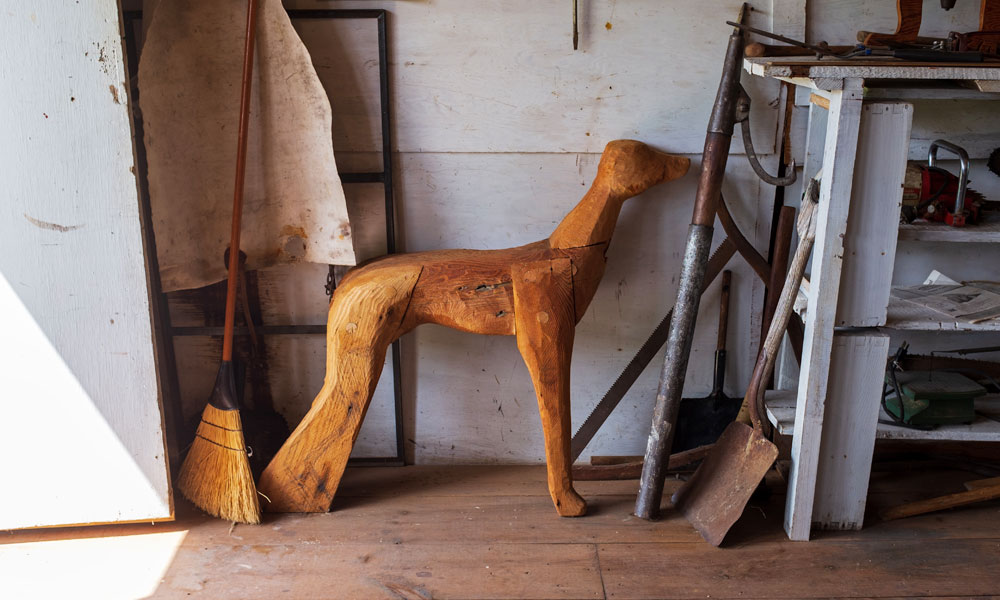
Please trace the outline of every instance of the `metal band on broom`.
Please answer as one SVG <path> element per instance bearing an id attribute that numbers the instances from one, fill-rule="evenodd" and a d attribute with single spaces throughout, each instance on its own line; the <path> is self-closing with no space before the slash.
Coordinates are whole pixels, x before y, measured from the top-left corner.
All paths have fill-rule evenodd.
<path id="1" fill-rule="evenodd" d="M 232 360 L 244 179 L 246 162 L 249 113 L 256 20 L 256 0 L 248 2 L 246 39 L 242 77 L 242 87 L 230 249 L 229 257 L 222 360 L 213 391 L 198 427 L 195 439 L 181 467 L 178 483 L 179 490 L 198 507 L 217 517 L 244 523 L 259 523 L 261 512 L 245 445 L 237 398 Z"/>

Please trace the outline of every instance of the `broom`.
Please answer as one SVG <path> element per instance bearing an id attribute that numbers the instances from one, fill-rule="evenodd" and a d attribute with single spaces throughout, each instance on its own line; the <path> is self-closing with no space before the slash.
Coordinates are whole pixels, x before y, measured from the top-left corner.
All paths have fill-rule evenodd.
<path id="1" fill-rule="evenodd" d="M 181 467 L 178 482 L 179 490 L 197 506 L 212 515 L 228 520 L 245 523 L 259 523 L 261 511 L 245 445 L 237 398 L 232 360 L 244 178 L 247 148 L 247 136 L 256 17 L 256 0 L 250 0 L 247 15 L 247 28 L 242 79 L 242 88 L 230 250 L 228 254 L 228 274 L 222 361 L 213 390 L 198 427 L 194 441 Z"/>

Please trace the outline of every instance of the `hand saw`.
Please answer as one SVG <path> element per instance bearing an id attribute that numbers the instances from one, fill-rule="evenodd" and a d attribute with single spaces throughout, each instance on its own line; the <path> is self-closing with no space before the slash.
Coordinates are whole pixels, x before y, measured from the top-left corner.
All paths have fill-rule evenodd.
<path id="1" fill-rule="evenodd" d="M 592 439 L 649 363 L 658 353 L 666 341 L 673 312 L 672 309 L 659 323 L 581 426 L 571 440 L 571 462 L 575 462 Z M 769 277 L 770 268 L 767 262 L 745 237 L 734 222 L 724 199 L 720 196 L 717 213 L 720 221 L 727 236 L 710 257 L 706 267 L 705 282 L 701 289 L 702 293 L 718 275 L 735 253 L 739 252 L 759 277 L 767 284 Z"/>

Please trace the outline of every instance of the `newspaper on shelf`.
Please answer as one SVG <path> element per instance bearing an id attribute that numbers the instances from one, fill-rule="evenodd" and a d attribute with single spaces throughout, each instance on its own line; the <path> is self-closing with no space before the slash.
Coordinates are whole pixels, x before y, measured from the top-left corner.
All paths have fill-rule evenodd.
<path id="1" fill-rule="evenodd" d="M 971 282 L 977 285 L 959 283 L 934 270 L 923 285 L 904 287 L 894 287 L 891 293 L 892 297 L 914 303 L 947 315 L 958 321 L 975 323 L 1000 317 L 1000 293 L 996 293 L 997 288 L 989 282 Z"/>

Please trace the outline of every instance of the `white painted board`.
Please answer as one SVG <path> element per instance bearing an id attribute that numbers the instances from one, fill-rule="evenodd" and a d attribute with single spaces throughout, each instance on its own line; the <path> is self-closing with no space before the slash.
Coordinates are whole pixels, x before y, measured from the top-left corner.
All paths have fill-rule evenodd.
<path id="1" fill-rule="evenodd" d="M 837 307 L 836 326 L 857 327 L 873 327 L 885 324 L 889 290 L 896 251 L 897 233 L 908 144 L 914 107 L 907 103 L 883 102 L 866 102 L 862 108 L 855 164 L 850 213 L 844 239 L 844 255 L 840 295 Z"/>
<path id="2" fill-rule="evenodd" d="M 791 465 L 784 526 L 791 540 L 809 540 L 820 442 L 827 391 L 830 355 L 843 260 L 844 238 L 849 211 L 862 102 L 861 81 L 844 80 L 844 89 L 831 92 L 823 156 L 823 175 L 820 188 L 815 244 L 813 249 L 810 276 L 808 312 L 806 318 L 798 393 L 801 399 L 796 412 L 796 429 L 801 433 L 792 440 Z"/>
<path id="3" fill-rule="evenodd" d="M 984 442 L 1000 442 L 1000 396 L 993 394 L 978 398 L 975 403 L 976 418 L 971 424 L 943 425 L 930 430 L 915 429 L 879 422 L 875 435 L 876 439 L 893 439 Z M 794 391 L 767 391 L 765 398 L 766 410 L 768 419 L 781 435 L 795 435 L 794 418 L 796 407 L 796 400 Z M 879 411 L 880 418 L 884 421 L 890 419 L 883 411 Z"/>
<path id="4" fill-rule="evenodd" d="M 0 199 L 0 428 L 0 529 L 172 518 L 172 509 L 154 359 L 147 285 L 117 2 L 58 3 L 15 0 L 6 3 L 0 25 L 0 88 L 17 92 L 0 94 L 0 160 L 6 173 Z"/>
<path id="5" fill-rule="evenodd" d="M 831 352 L 828 390 L 817 469 L 816 487 L 812 518 L 813 526 L 823 529 L 861 529 L 863 524 L 882 387 L 889 344 L 889 336 L 875 331 L 867 331 L 859 333 L 839 333 L 835 336 Z"/>
<path id="6" fill-rule="evenodd" d="M 571 4 L 567 1 L 506 0 L 501 2 L 385 0 L 377 5 L 388 10 L 390 79 L 395 130 L 394 148 L 401 152 L 598 152 L 612 139 L 638 137 L 676 152 L 700 154 L 731 27 L 724 22 L 736 18 L 742 3 L 737 0 L 704 0 L 697 2 L 591 0 L 580 3 L 580 48 L 572 50 Z M 371 20 L 295 22 L 314 58 L 319 76 L 330 91 L 335 113 L 335 146 L 338 152 L 379 150 L 378 128 L 372 122 L 378 106 L 378 64 Z M 772 153 L 776 137 L 777 82 L 747 77 L 743 82 L 754 98 L 752 121 L 756 152 Z M 775 14 L 766 0 L 749 15 L 749 24 L 768 29 Z M 373 8 L 370 0 L 337 1 L 336 8 Z M 289 0 L 287 8 L 323 9 L 313 0 Z M 743 152 L 739 134 L 733 142 L 735 152 Z"/>

